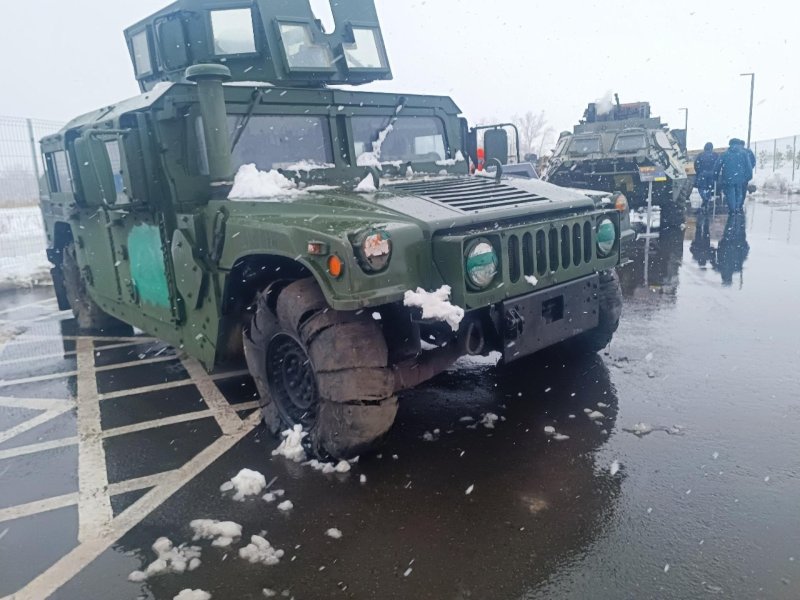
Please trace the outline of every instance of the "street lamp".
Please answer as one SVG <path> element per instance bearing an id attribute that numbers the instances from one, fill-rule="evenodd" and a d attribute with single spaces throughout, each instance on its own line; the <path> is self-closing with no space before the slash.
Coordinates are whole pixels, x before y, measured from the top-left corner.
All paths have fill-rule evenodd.
<path id="1" fill-rule="evenodd" d="M 748 127 L 747 144 L 747 148 L 750 148 L 752 125 L 753 104 L 754 94 L 754 85 L 755 73 L 744 73 L 740 76 L 750 76 L 751 80 L 750 93 L 750 101 L 749 110 Z"/>
<path id="2" fill-rule="evenodd" d="M 686 149 L 688 150 L 689 145 L 688 144 L 688 116 L 689 112 L 688 108 L 683 107 L 685 108 L 680 108 L 677 110 L 681 111 L 685 111 L 685 124 L 684 129 L 685 133 L 684 133 Z"/>

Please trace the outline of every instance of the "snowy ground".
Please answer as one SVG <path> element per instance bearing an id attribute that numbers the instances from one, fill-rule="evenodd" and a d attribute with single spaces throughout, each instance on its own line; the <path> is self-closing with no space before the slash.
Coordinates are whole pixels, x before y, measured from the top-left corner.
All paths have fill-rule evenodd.
<path id="1" fill-rule="evenodd" d="M 29 286 L 39 283 L 49 281 L 49 273 L 50 265 L 46 257 L 46 241 L 40 209 L 36 207 L 26 207 L 24 208 L 0 209 L 0 286 L 11 285 Z"/>

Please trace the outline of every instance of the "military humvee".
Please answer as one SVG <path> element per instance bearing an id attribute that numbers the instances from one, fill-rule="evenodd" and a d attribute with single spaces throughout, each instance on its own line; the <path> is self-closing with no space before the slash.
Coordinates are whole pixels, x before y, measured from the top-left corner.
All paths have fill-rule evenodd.
<path id="1" fill-rule="evenodd" d="M 662 222 L 666 225 L 682 223 L 691 188 L 686 169 L 685 130 L 668 130 L 658 117 L 652 117 L 649 102 L 621 104 L 615 94 L 616 103 L 606 106 L 590 103 L 581 120 L 572 133 L 562 132 L 543 178 L 557 185 L 624 193 L 632 209 L 640 209 L 648 204 L 648 183 L 640 181 L 639 167 L 654 167 L 665 172 L 666 180 L 653 183 L 653 204 L 661 207 Z"/>
<path id="2" fill-rule="evenodd" d="M 509 151 L 501 130 L 486 132 L 487 159 L 497 170 L 491 177 L 471 176 L 468 154 L 474 155 L 476 137 L 448 97 L 372 93 L 332 88 L 333 84 L 357 84 L 392 77 L 373 0 L 353 0 L 332 5 L 337 29 L 327 34 L 304 0 L 180 0 L 125 31 L 141 95 L 81 116 L 42 142 L 48 182 L 42 203 L 56 292 L 62 309 L 71 307 L 81 328 L 106 328 L 124 322 L 172 343 L 210 368 L 243 355 L 259 389 L 264 417 L 271 431 L 302 424 L 318 454 L 347 458 L 367 448 L 387 432 L 396 416 L 398 392 L 431 378 L 463 355 L 498 352 L 509 362 L 569 339 L 581 350 L 596 351 L 609 343 L 620 318 L 621 300 L 616 272 L 623 237 L 629 233 L 626 208 L 537 181 L 510 180 L 501 173 Z"/>

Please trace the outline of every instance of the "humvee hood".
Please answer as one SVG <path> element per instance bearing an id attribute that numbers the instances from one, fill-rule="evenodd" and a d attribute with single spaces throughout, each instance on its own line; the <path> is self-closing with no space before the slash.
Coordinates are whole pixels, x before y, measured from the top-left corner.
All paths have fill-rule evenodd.
<path id="1" fill-rule="evenodd" d="M 448 177 L 385 183 L 376 193 L 358 193 L 339 188 L 312 188 L 308 191 L 261 199 L 231 201 L 224 204 L 231 218 L 273 222 L 277 216 L 287 225 L 330 232 L 334 230 L 352 230 L 364 225 L 388 222 L 412 223 L 432 232 L 502 220 L 530 220 L 545 214 L 550 218 L 553 214 L 582 212 L 596 208 L 595 201 L 581 193 L 536 180 L 504 179 L 498 182 L 492 177 Z"/>

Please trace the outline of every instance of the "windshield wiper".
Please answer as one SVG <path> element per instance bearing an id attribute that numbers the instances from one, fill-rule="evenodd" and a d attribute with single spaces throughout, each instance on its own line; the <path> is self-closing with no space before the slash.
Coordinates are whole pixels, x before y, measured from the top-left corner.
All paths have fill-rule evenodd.
<path id="1" fill-rule="evenodd" d="M 240 140 L 251 118 L 256 107 L 260 102 L 263 96 L 263 91 L 260 89 L 256 89 L 253 93 L 246 113 L 237 124 L 237 128 L 233 136 L 231 151 L 233 151 Z"/>

